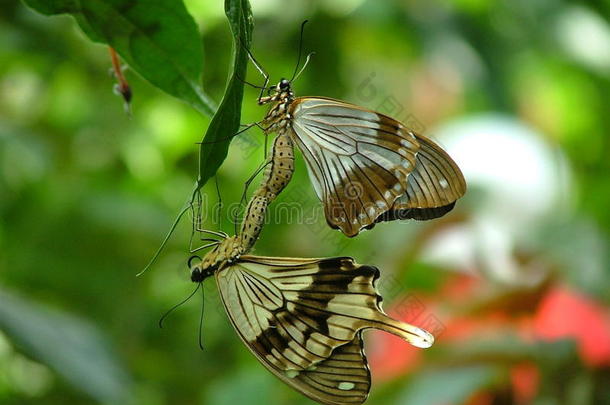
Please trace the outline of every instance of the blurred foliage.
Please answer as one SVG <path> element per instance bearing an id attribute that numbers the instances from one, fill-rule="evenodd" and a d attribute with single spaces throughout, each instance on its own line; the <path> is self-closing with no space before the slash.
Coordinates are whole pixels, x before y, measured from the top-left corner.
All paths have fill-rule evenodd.
<path id="1" fill-rule="evenodd" d="M 470 146 L 470 160 L 461 162 L 471 189 L 448 217 L 430 223 L 385 223 L 351 241 L 328 229 L 302 160 L 298 159 L 296 176 L 272 208 L 256 254 L 315 257 L 348 255 L 381 268 L 380 286 L 390 311 L 416 323 L 438 322 L 437 344 L 427 351 L 406 352 L 405 345 L 375 334 L 367 334 L 374 386 L 368 403 L 535 404 L 609 404 L 609 340 L 610 122 L 606 119 L 610 98 L 610 2 L 545 0 L 376 1 L 372 0 L 303 1 L 255 0 L 252 5 L 255 22 L 252 51 L 276 81 L 293 73 L 301 21 L 309 18 L 304 47 L 317 54 L 295 86 L 296 93 L 340 98 L 389 113 L 435 137 L 463 121 L 492 123 L 484 129 L 501 153 L 513 153 L 506 177 L 495 177 L 491 150 Z M 91 402 L 152 405 L 256 403 L 311 404 L 266 372 L 242 345 L 225 316 L 212 281 L 205 287 L 204 352 L 197 349 L 199 299 L 193 299 L 169 317 L 162 331 L 157 325 L 160 315 L 191 292 L 186 265 L 191 224 L 183 220 L 154 267 L 138 279 L 134 275 L 146 265 L 190 195 L 198 174 L 198 145 L 211 120 L 155 88 L 132 71 L 125 71 L 134 94 L 131 119 L 124 113 L 121 99 L 114 94 L 107 48 L 91 42 L 69 16 L 43 17 L 16 0 L 7 0 L 0 14 L 0 404 L 83 404 Z M 203 188 L 208 227 L 232 233 L 244 182 L 263 160 L 266 139 L 255 129 L 236 137 L 217 176 L 223 204 L 219 207 L 213 180 Z M 232 60 L 232 37 L 221 0 L 184 2 L 203 35 L 203 87 L 211 100 L 221 101 Z M 558 193 L 537 211 L 530 208 L 548 196 L 546 184 L 521 191 L 511 185 L 508 196 L 500 192 L 506 179 L 526 185 L 536 173 L 525 173 L 527 150 L 509 150 L 493 132 L 505 124 L 506 117 L 526 129 L 548 154 L 543 162 Z M 254 102 L 259 91 L 246 88 L 241 123 L 257 122 L 266 111 Z M 262 78 L 250 67 L 247 80 L 260 85 Z M 457 135 L 448 145 L 466 145 Z"/>
<path id="2" fill-rule="evenodd" d="M 36 0 L 26 0 L 25 4 L 46 15 L 68 14 L 74 17 L 83 31 L 91 40 L 112 46 L 128 63 L 131 67 L 159 88 L 185 101 L 206 115 L 211 115 L 214 111 L 214 106 L 200 86 L 203 64 L 203 51 L 196 24 L 181 2 L 175 2 L 171 8 L 157 0 L 146 0 L 135 3 L 119 0 L 80 3 L 69 0 L 60 0 L 51 2 Z"/>

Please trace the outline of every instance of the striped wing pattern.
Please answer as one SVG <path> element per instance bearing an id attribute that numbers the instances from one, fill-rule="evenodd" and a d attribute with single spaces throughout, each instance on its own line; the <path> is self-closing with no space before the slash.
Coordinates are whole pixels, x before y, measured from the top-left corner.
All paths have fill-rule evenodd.
<path id="1" fill-rule="evenodd" d="M 352 258 L 311 259 L 242 256 L 236 263 L 216 273 L 220 294 L 230 319 L 240 337 L 258 359 L 270 370 L 284 381 L 305 394 L 324 403 L 341 403 L 329 399 L 325 402 L 316 389 L 332 398 L 338 395 L 351 398 L 356 404 L 364 401 L 370 382 L 364 356 L 355 356 L 354 348 L 360 338 L 360 332 L 367 328 L 377 328 L 397 335 L 417 347 L 430 347 L 434 337 L 421 329 L 388 317 L 380 307 L 381 298 L 373 285 L 380 274 L 375 267 L 355 264 Z"/>
<path id="2" fill-rule="evenodd" d="M 410 130 L 399 122 L 389 117 L 357 106 L 333 99 L 313 97 L 296 98 L 291 105 L 292 123 L 291 135 L 303 153 L 317 195 L 324 202 L 326 219 L 331 227 L 338 228 L 349 237 L 355 236 L 363 229 L 369 229 L 377 222 L 405 219 L 427 220 L 443 216 L 452 209 L 456 201 L 466 192 L 466 183 L 460 170 L 448 154 L 431 140 Z"/>
<path id="3" fill-rule="evenodd" d="M 392 208 L 377 218 L 376 222 L 404 219 L 429 220 L 443 216 L 453 208 L 457 199 L 463 196 L 466 190 L 466 182 L 459 168 L 449 155 L 431 140 L 421 135 L 416 135 L 420 148 L 417 155 L 415 168 L 410 174 L 406 193 L 400 196 L 394 203 Z"/>
<path id="4" fill-rule="evenodd" d="M 361 404 L 367 399 L 370 389 L 371 381 L 370 372 L 363 348 L 362 332 L 360 330 L 352 341 L 335 349 L 329 357 L 309 369 L 302 371 L 292 378 L 283 375 L 281 379 L 308 397 L 321 403 L 334 405 L 351 404 Z"/>
<path id="5" fill-rule="evenodd" d="M 357 235 L 360 230 L 374 223 L 377 218 L 392 207 L 395 200 L 406 191 L 408 174 L 413 170 L 419 145 L 414 135 L 398 122 L 389 117 L 340 101 L 324 98 L 303 97 L 295 99 L 290 106 L 290 113 L 293 117 L 291 134 L 303 154 L 318 197 L 324 202 L 326 219 L 331 227 L 338 228 L 349 237 Z"/>

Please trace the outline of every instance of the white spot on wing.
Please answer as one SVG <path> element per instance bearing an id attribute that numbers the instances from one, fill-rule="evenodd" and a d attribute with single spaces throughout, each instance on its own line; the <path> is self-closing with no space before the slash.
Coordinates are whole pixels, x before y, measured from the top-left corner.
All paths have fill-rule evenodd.
<path id="1" fill-rule="evenodd" d="M 344 391 L 351 390 L 355 387 L 355 384 L 351 382 L 341 382 L 338 384 L 338 388 L 341 390 L 346 390 Z"/>
<path id="2" fill-rule="evenodd" d="M 377 200 L 376 205 L 381 209 L 387 209 L 388 206 L 387 205 L 385 201 L 380 201 L 382 200 L 378 201 Z"/>
<path id="3" fill-rule="evenodd" d="M 444 189 L 448 187 L 448 182 L 445 178 L 441 178 L 439 181 L 440 186 Z"/>
<path id="4" fill-rule="evenodd" d="M 286 369 L 285 374 L 288 378 L 292 379 L 298 376 L 299 375 L 299 371 L 295 370 L 287 370 Z"/>

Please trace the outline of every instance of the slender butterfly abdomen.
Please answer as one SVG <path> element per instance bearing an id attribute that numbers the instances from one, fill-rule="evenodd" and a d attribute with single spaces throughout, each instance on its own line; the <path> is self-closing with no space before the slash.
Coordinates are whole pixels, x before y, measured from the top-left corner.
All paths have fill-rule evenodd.
<path id="1" fill-rule="evenodd" d="M 240 247 L 243 252 L 247 252 L 251 249 L 258 238 L 264 224 L 266 211 L 268 206 L 286 186 L 291 179 L 294 171 L 294 149 L 292 141 L 287 134 L 281 134 L 275 138 L 269 163 L 264 173 L 262 182 L 259 187 L 254 193 L 247 206 L 239 235 L 241 245 Z"/>

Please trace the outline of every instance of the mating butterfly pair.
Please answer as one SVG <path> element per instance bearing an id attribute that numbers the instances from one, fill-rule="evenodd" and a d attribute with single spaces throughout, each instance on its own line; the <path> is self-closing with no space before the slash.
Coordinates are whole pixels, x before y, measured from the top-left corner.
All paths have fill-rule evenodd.
<path id="1" fill-rule="evenodd" d="M 274 95 L 259 99 L 259 103 L 276 102 L 263 122 L 267 132 L 278 132 L 262 182 L 248 204 L 239 234 L 221 242 L 190 271 L 193 282 L 201 282 L 214 274 L 227 313 L 240 338 L 263 365 L 283 381 L 310 398 L 324 404 L 364 403 L 371 386 L 370 373 L 363 347 L 362 331 L 369 328 L 380 329 L 399 336 L 415 346 L 425 348 L 432 345 L 433 337 L 424 330 L 388 317 L 380 307 L 381 297 L 374 286 L 380 272 L 374 267 L 359 265 L 350 258 L 315 259 L 263 257 L 247 255 L 261 232 L 267 207 L 289 182 L 294 170 L 293 141 L 303 150 L 318 194 L 325 203 L 328 222 L 351 236 L 381 220 L 391 220 L 398 216 L 422 219 L 437 217 L 449 211 L 464 189 L 463 178 L 456 165 L 440 148 L 426 138 L 416 136 L 389 118 L 366 110 L 360 110 L 359 118 L 348 111 L 351 105 L 328 99 L 294 99 L 289 84 L 283 81 L 278 84 Z M 346 201 L 342 201 L 349 187 L 364 182 L 369 189 Z M 319 123 L 334 118 L 334 131 Z M 309 122 L 313 129 L 303 129 L 301 122 Z M 460 179 L 456 186 L 450 186 L 448 179 Z M 340 132 L 350 138 L 341 144 Z M 375 202 L 371 210 L 364 202 Z M 338 214 L 332 212 L 333 205 L 340 210 Z M 391 124 L 397 133 L 388 133 Z M 373 182 L 383 180 L 384 187 Z"/>
<path id="2" fill-rule="evenodd" d="M 319 97 L 294 97 L 289 80 L 283 79 L 275 86 L 267 88 L 268 76 L 251 57 L 266 80 L 258 99 L 259 104 L 274 103 L 263 120 L 257 124 L 267 133 L 278 133 L 262 183 L 249 202 L 239 234 L 218 243 L 200 262 L 191 268 L 191 280 L 200 283 L 214 274 L 227 313 L 240 338 L 263 365 L 283 381 L 310 398 L 324 404 L 361 404 L 366 400 L 371 384 L 370 373 L 363 349 L 362 331 L 374 327 L 395 334 L 415 346 L 423 348 L 430 347 L 434 339 L 427 331 L 386 316 L 381 307 L 381 297 L 374 286 L 380 272 L 374 267 L 356 264 L 351 258 L 312 259 L 247 256 L 261 232 L 267 207 L 290 181 L 294 168 L 293 143 L 301 150 L 317 194 L 324 206 L 327 223 L 351 238 L 379 222 L 410 218 L 424 220 L 440 217 L 450 211 L 467 188 L 463 176 L 454 161 L 433 141 L 411 130 L 392 118 L 342 101 Z M 263 98 L 263 90 L 268 90 L 271 94 Z"/>
<path id="3" fill-rule="evenodd" d="M 247 255 L 260 235 L 268 206 L 284 188 L 292 176 L 294 158 L 291 138 L 281 133 L 274 141 L 270 161 L 260 186 L 249 201 L 239 233 L 215 244 L 214 249 L 190 269 L 192 281 L 200 283 L 214 274 L 228 316 L 241 339 L 262 364 L 279 378 L 303 394 L 323 404 L 363 403 L 370 391 L 370 374 L 363 346 L 362 331 L 370 327 L 396 334 L 417 347 L 429 347 L 434 340 L 430 334 L 416 327 L 390 318 L 380 308 L 381 299 L 374 285 L 380 273 L 375 267 L 358 265 L 350 258 L 313 259 L 264 257 Z"/>

